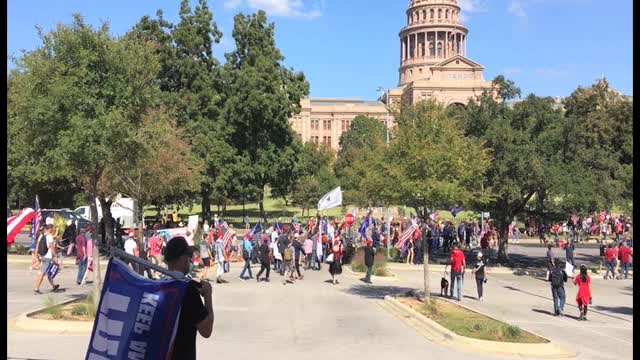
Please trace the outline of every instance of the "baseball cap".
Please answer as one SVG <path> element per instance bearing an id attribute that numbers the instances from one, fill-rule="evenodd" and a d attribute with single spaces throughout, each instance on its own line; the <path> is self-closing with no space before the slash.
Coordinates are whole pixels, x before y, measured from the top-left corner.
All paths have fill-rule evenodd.
<path id="1" fill-rule="evenodd" d="M 164 251 L 165 262 L 169 262 L 173 261 L 177 259 L 182 255 L 186 255 L 190 257 L 193 255 L 193 250 L 188 244 L 184 237 L 178 236 L 180 237 L 175 237 L 169 240 Z"/>

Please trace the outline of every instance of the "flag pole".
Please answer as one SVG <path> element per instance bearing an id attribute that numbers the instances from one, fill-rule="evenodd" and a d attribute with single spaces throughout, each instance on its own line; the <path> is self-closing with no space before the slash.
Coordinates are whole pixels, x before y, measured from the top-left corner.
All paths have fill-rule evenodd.
<path id="1" fill-rule="evenodd" d="M 111 257 L 118 257 L 130 261 L 147 268 L 150 268 L 165 275 L 169 276 L 175 279 L 184 279 L 184 275 L 180 274 L 176 272 L 172 272 L 165 268 L 152 263 L 136 256 L 134 256 L 118 248 L 112 247 L 111 250 Z"/>

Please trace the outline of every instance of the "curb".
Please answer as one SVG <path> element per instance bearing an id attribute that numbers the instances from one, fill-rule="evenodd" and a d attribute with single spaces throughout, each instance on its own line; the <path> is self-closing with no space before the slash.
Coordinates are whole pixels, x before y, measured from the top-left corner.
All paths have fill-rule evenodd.
<path id="1" fill-rule="evenodd" d="M 371 276 L 371 280 L 390 281 L 394 281 L 398 280 L 398 276 L 396 274 L 392 273 L 391 272 L 391 276 L 379 276 L 373 275 Z M 346 266 L 343 268 L 346 268 L 350 273 L 352 275 L 359 277 L 363 277 L 367 274 L 366 273 L 362 273 L 356 272 L 351 269 L 351 266 Z"/>
<path id="2" fill-rule="evenodd" d="M 501 342 L 476 339 L 458 335 L 414 310 L 402 304 L 391 296 L 388 295 L 384 297 L 384 302 L 389 305 L 388 308 L 397 316 L 420 332 L 425 337 L 432 341 L 448 347 L 454 348 L 458 350 L 462 349 L 474 353 L 480 352 L 490 354 L 497 354 L 514 356 L 542 358 L 550 359 L 571 358 L 578 356 L 576 352 L 563 347 L 549 340 L 549 342 L 540 344 L 516 343 Z M 546 339 L 546 338 L 527 330 L 525 330 L 531 333 Z M 478 311 L 469 309 L 474 312 Z"/>
<path id="3" fill-rule="evenodd" d="M 47 320 L 31 318 L 30 316 L 36 314 L 45 310 L 47 308 L 42 308 L 37 310 L 24 313 L 15 318 L 8 321 L 7 324 L 7 330 L 11 330 L 27 332 L 45 332 L 49 334 L 66 335 L 83 335 L 90 334 L 93 330 L 94 321 L 76 321 L 54 320 Z M 70 299 L 57 304 L 60 305 L 64 305 L 79 300 L 77 299 Z"/>

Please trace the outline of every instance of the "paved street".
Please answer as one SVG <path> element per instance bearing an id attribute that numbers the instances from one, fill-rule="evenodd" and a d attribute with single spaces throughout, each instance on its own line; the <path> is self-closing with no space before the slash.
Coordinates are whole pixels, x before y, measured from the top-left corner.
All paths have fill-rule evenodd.
<path id="1" fill-rule="evenodd" d="M 365 350 L 369 359 L 412 359 L 418 357 L 444 356 L 453 359 L 463 354 L 430 342 L 378 305 L 384 295 L 404 292 L 422 286 L 422 272 L 397 270 L 398 280 L 378 281 L 373 287 L 363 284 L 345 268 L 340 285 L 334 286 L 327 282 L 329 276 L 326 268 L 319 272 L 307 272 L 305 280 L 283 286 L 278 275 L 272 275 L 272 283 L 242 282 L 237 278 L 241 265 L 232 263 L 232 271 L 227 277 L 232 283 L 214 286 L 214 306 L 216 313 L 213 338 L 198 340 L 198 359 L 213 354 L 225 357 L 247 358 L 259 355 L 266 360 L 292 356 L 304 359 L 313 359 L 325 356 L 328 349 L 336 348 L 340 357 L 361 359 Z M 552 305 L 548 283 L 526 276 L 494 274 L 489 278 L 484 303 L 475 301 L 475 286 L 468 279 L 464 291 L 466 305 L 572 346 L 580 344 L 578 359 L 617 359 L 630 357 L 632 347 L 632 282 L 595 280 L 593 284 L 594 304 L 590 312 L 590 322 L 576 322 L 575 293 L 574 285 L 567 285 L 567 317 L 561 319 L 550 316 Z M 8 335 L 8 352 L 11 358 L 48 359 L 82 359 L 90 336 L 68 336 L 15 332 Z M 8 318 L 42 306 L 46 295 L 36 296 L 31 294 L 35 274 L 28 274 L 28 264 L 9 264 L 8 291 L 9 297 Z M 88 290 L 90 286 L 79 289 L 74 283 L 75 266 L 63 270 L 58 280 L 68 291 L 53 295 L 60 300 Z M 432 291 L 436 292 L 441 274 L 432 274 Z M 477 359 L 491 358 L 473 355 Z M 48 285 L 43 285 L 43 290 L 48 291 Z"/>

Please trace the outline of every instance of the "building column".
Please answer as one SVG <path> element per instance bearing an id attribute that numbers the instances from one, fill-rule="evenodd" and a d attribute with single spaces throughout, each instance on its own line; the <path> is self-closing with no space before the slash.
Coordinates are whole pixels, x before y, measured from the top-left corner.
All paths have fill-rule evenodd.
<path id="1" fill-rule="evenodd" d="M 418 59 L 416 58 L 420 57 L 418 55 L 418 33 L 415 33 L 414 36 L 414 58 Z"/>
<path id="2" fill-rule="evenodd" d="M 449 53 L 448 55 L 449 41 L 448 43 L 449 36 L 449 32 L 445 32 L 445 36 L 444 51 L 445 58 L 448 58 Z"/>
<path id="3" fill-rule="evenodd" d="M 464 55 L 466 58 L 467 54 L 467 51 L 466 34 L 464 37 Z"/>
<path id="4" fill-rule="evenodd" d="M 403 36 L 401 39 L 400 47 L 400 51 L 401 63 L 403 63 L 405 59 L 405 40 Z"/>

